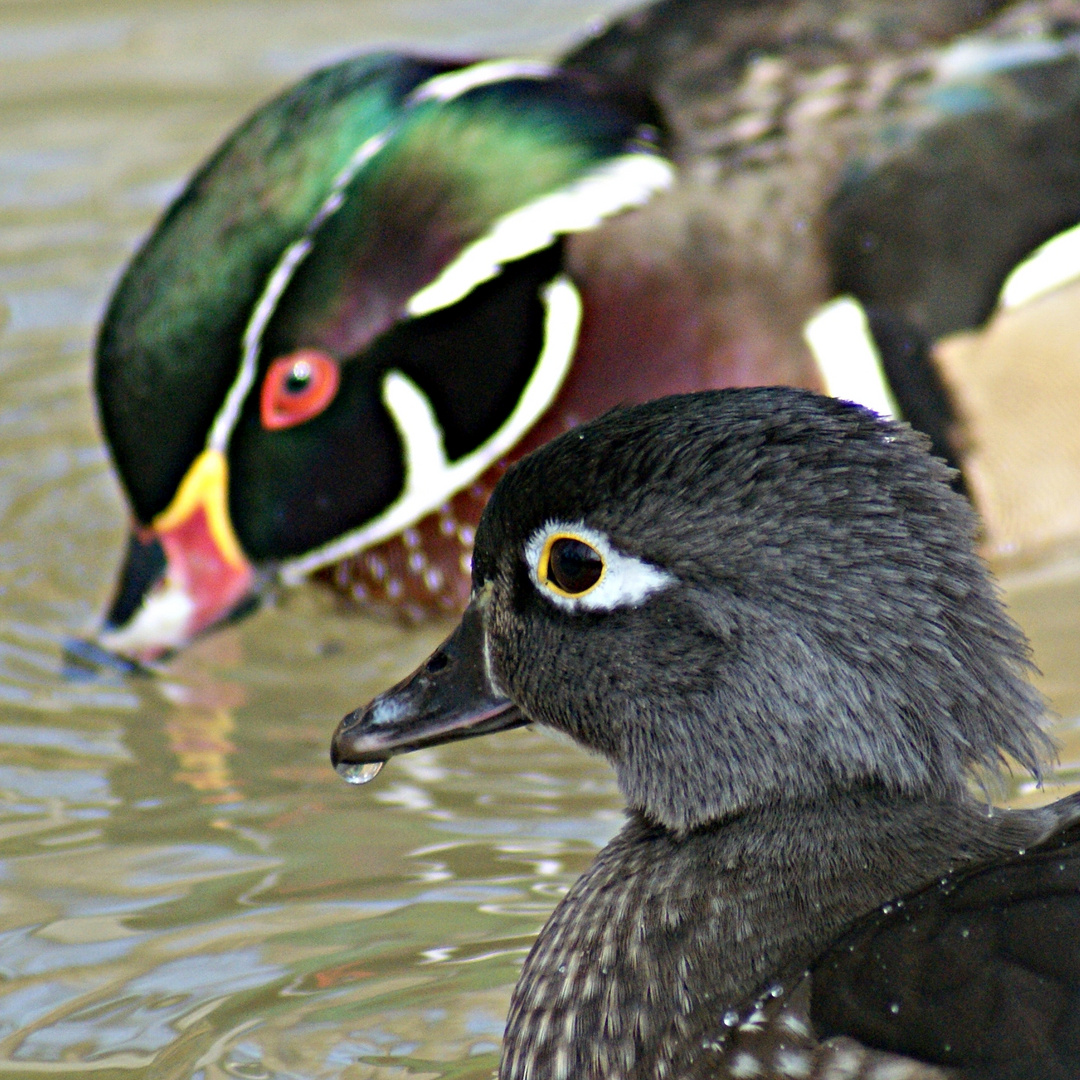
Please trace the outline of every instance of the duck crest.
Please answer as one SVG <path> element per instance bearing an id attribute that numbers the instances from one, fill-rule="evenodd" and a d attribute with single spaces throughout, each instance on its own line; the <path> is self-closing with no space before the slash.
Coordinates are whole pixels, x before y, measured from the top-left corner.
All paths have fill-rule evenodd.
<path id="1" fill-rule="evenodd" d="M 617 97 L 544 65 L 482 64 L 425 82 L 407 99 L 396 121 L 381 133 L 378 148 L 334 197 L 333 206 L 313 224 L 310 250 L 275 303 L 274 317 L 266 327 L 264 350 L 273 352 L 304 340 L 345 358 L 357 356 L 396 321 L 446 308 L 498 273 L 503 265 L 549 247 L 560 234 L 593 227 L 606 216 L 644 202 L 671 182 L 671 169 L 656 154 L 659 135 L 640 105 L 633 114 Z M 471 274 L 462 269 L 453 285 L 443 276 L 484 237 L 484 264 Z M 544 227 L 530 229 L 522 214 L 537 200 Z M 499 78 L 465 80 L 477 68 Z M 441 82 L 444 92 L 430 89 Z"/>

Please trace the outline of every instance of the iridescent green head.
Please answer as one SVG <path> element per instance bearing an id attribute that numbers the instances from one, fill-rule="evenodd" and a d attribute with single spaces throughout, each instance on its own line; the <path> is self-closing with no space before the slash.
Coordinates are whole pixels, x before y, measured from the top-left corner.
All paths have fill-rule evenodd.
<path id="1" fill-rule="evenodd" d="M 582 308 L 575 286 L 562 271 L 562 236 L 594 228 L 610 216 L 646 202 L 673 179 L 651 104 L 594 79 L 533 62 L 499 61 L 460 66 L 381 55 L 323 70 L 260 110 L 235 133 L 194 178 L 128 268 L 110 305 L 98 344 L 97 388 L 105 430 L 143 536 L 163 519 L 170 523 L 192 465 L 210 453 L 223 458 L 224 490 L 217 495 L 234 544 L 250 569 L 274 569 L 291 579 L 393 535 L 441 505 L 514 447 L 551 404 L 573 361 Z M 121 651 L 141 650 L 123 635 L 145 606 L 146 589 L 121 588 L 130 600 L 111 614 L 105 640 Z M 192 636 L 189 619 L 168 645 Z"/>

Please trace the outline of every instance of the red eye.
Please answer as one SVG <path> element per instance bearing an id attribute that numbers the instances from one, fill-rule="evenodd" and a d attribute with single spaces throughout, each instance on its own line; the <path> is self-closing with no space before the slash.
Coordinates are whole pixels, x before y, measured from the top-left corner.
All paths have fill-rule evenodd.
<path id="1" fill-rule="evenodd" d="M 273 361 L 268 370 L 262 388 L 260 401 L 262 426 L 268 430 L 279 430 L 303 423 L 325 410 L 337 393 L 340 381 L 340 371 L 337 361 L 326 353 L 311 349 L 301 349 Z"/>

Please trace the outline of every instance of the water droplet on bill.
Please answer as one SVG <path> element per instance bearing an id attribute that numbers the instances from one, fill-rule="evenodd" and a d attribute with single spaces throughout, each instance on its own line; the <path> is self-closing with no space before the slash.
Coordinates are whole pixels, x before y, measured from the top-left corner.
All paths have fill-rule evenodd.
<path id="1" fill-rule="evenodd" d="M 361 785 L 366 784 L 375 778 L 383 768 L 384 762 L 353 763 L 341 762 L 335 766 L 336 772 L 348 783 L 354 785 Z"/>

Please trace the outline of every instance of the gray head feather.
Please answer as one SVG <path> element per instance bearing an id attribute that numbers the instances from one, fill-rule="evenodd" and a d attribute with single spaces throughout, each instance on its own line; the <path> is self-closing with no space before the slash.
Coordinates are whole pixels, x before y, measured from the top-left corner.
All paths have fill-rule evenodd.
<path id="1" fill-rule="evenodd" d="M 973 544 L 976 520 L 965 500 L 948 488 L 949 470 L 927 454 L 922 436 L 853 405 L 794 390 L 769 388 L 704 393 L 618 410 L 549 444 L 510 470 L 494 495 L 478 530 L 473 576 L 493 586 L 488 630 L 493 670 L 523 712 L 610 758 L 630 805 L 679 833 L 761 804 L 827 799 L 829 792 L 874 786 L 906 796 L 964 799 L 971 769 L 998 766 L 1007 754 L 1035 773 L 1051 745 L 1040 728 L 1044 704 L 1027 680 L 1031 664 L 1023 636 L 1006 614 Z M 618 550 L 668 570 L 678 581 L 634 608 L 568 614 L 539 594 L 523 563 L 523 544 L 534 528 L 549 519 L 580 521 L 605 534 Z"/>

